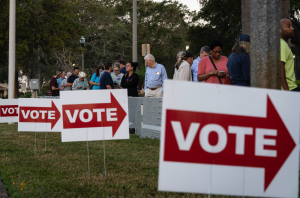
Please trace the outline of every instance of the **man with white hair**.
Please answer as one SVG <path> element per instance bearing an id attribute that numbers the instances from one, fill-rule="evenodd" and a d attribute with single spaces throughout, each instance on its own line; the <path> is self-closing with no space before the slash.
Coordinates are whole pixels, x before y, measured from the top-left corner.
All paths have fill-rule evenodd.
<path id="1" fill-rule="evenodd" d="M 87 75 L 83 72 L 79 72 L 79 78 L 75 79 L 74 83 L 73 81 L 72 89 L 73 91 L 80 90 L 85 90 L 89 89 L 89 85 L 87 79 L 85 78 L 86 76 Z"/>
<path id="2" fill-rule="evenodd" d="M 73 74 L 71 72 L 67 72 L 67 75 L 65 79 L 63 79 L 63 80 L 60 87 L 61 87 L 64 89 L 60 91 L 70 91 L 71 90 L 71 86 L 68 86 L 67 83 L 68 78 Z"/>
<path id="3" fill-rule="evenodd" d="M 163 85 L 163 81 L 164 79 L 168 79 L 166 71 L 164 66 L 160 64 L 156 63 L 155 58 L 153 55 L 149 54 L 144 57 L 147 66 L 145 76 L 145 89 L 144 87 L 145 93 L 145 97 L 162 97 L 163 95 L 163 89 L 164 89 Z"/>

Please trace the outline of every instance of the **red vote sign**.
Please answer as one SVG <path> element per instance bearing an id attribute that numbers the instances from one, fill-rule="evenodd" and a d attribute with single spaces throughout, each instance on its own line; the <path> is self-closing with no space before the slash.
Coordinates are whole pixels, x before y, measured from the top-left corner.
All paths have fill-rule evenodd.
<path id="1" fill-rule="evenodd" d="M 51 107 L 28 107 L 20 106 L 20 109 L 19 122 L 26 122 L 30 123 L 32 122 L 37 123 L 35 122 L 42 123 L 51 123 L 51 130 L 55 126 L 60 117 L 61 116 L 59 111 L 53 101 L 52 100 Z"/>
<path id="2" fill-rule="evenodd" d="M 127 114 L 119 103 L 114 96 L 110 93 L 111 98 L 111 102 L 109 103 L 82 104 L 62 105 L 63 125 L 63 129 L 82 128 L 107 127 L 112 127 L 112 137 L 113 137 L 122 123 Z"/>
<path id="3" fill-rule="evenodd" d="M 166 119 L 164 161 L 193 163 L 217 165 L 239 166 L 243 167 L 264 168 L 265 172 L 264 190 L 266 190 L 293 150 L 297 146 L 269 97 L 267 97 L 267 114 L 266 118 L 258 117 L 242 116 L 200 112 L 173 110 L 166 109 Z"/>
<path id="4" fill-rule="evenodd" d="M 0 114 L 1 117 L 13 117 L 18 116 L 18 105 L 1 105 L 0 108 L 1 109 Z"/>

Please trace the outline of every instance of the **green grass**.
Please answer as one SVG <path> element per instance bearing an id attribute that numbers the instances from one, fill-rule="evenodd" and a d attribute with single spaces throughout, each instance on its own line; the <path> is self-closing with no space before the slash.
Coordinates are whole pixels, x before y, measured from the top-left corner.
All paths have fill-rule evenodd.
<path id="1" fill-rule="evenodd" d="M 103 141 L 89 142 L 91 179 L 88 178 L 87 158 L 87 151 L 86 142 L 62 143 L 60 133 L 47 133 L 47 149 L 45 152 L 45 133 L 36 133 L 37 142 L 35 151 L 35 132 L 17 132 L 17 124 L 12 125 L 0 124 L 0 169 L 1 179 L 5 186 L 10 197 L 173 197 L 207 197 L 207 195 L 177 193 L 161 192 L 157 191 L 158 181 L 159 140 L 145 139 L 141 139 L 134 135 L 131 135 L 130 140 L 105 141 L 107 175 L 104 177 L 103 152 Z M 210 196 L 215 198 L 224 196 Z"/>

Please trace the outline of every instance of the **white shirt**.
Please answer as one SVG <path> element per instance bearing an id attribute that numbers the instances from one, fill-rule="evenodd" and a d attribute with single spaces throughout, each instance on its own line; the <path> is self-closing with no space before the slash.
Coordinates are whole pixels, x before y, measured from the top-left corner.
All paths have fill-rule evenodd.
<path id="1" fill-rule="evenodd" d="M 186 61 L 184 60 L 179 67 L 178 70 L 175 68 L 175 72 L 174 75 L 173 80 L 179 80 L 192 81 L 192 77 L 191 68 L 190 64 Z"/>

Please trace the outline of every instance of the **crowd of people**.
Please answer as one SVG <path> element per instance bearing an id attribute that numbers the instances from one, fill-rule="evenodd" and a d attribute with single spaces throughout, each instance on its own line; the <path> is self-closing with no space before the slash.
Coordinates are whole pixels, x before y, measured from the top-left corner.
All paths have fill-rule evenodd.
<path id="1" fill-rule="evenodd" d="M 86 75 L 83 71 L 79 72 L 79 68 L 74 66 L 72 75 L 69 71 L 65 77 L 65 71 L 56 72 L 56 75 L 53 76 L 50 81 L 50 87 L 52 96 L 59 96 L 60 91 L 71 91 L 86 90 L 93 89 L 91 90 L 110 89 L 128 89 L 128 96 L 137 97 L 138 93 L 137 86 L 138 88 L 139 76 L 135 73 L 137 66 L 138 68 L 138 63 L 134 62 L 129 62 L 125 67 L 125 61 L 121 60 L 115 64 L 108 62 L 98 67 L 88 83 L 88 80 L 86 79 Z"/>
<path id="2" fill-rule="evenodd" d="M 232 53 L 229 58 L 222 56 L 223 43 L 218 40 L 213 40 L 209 46 L 203 46 L 200 50 L 199 56 L 194 61 L 194 56 L 192 52 L 188 51 L 179 51 L 176 57 L 177 61 L 172 70 L 173 80 L 179 80 L 230 85 L 245 86 L 250 86 L 250 36 L 246 34 L 241 34 L 232 49 Z M 138 66 L 137 62 L 129 62 L 126 64 L 124 60 L 120 60 L 115 64 L 108 62 L 103 65 L 98 67 L 96 71 L 92 76 L 90 82 L 90 87 L 84 72 L 79 72 L 79 67 L 74 67 L 73 74 L 68 72 L 66 77 L 64 71 L 55 73 L 50 82 L 51 91 L 53 96 L 59 96 L 59 91 L 76 90 L 86 90 L 91 89 L 95 90 L 104 89 L 128 89 L 128 96 L 137 97 L 138 93 L 139 76 L 135 72 Z M 288 45 L 288 41 L 294 34 L 294 30 L 290 19 L 285 18 L 280 21 L 281 67 L 281 84 L 283 90 L 300 91 L 300 87 L 297 86 L 294 68 L 294 60 L 292 52 Z M 141 93 L 145 92 L 145 97 L 162 97 L 164 89 L 164 80 L 168 79 L 166 70 L 164 66 L 156 62 L 153 55 L 149 54 L 144 57 L 147 66 L 145 76 L 144 88 Z"/>

